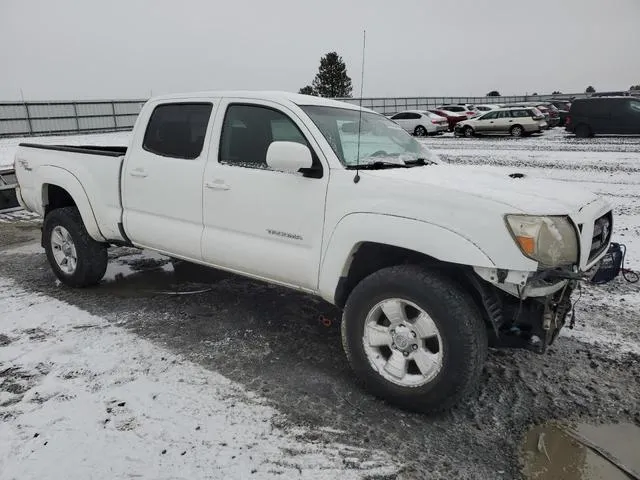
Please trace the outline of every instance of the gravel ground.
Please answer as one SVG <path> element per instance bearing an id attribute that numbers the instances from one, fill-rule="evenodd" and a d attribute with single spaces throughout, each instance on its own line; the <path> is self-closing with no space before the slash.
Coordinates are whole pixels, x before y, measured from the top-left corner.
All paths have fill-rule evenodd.
<path id="1" fill-rule="evenodd" d="M 587 286 L 578 305 L 576 330 L 564 333 L 545 356 L 511 350 L 490 352 L 480 388 L 472 398 L 444 415 L 428 416 L 403 412 L 364 393 L 350 372 L 340 346 L 338 314 L 334 308 L 312 297 L 228 275 L 214 282 L 202 271 L 185 275 L 168 268 L 166 258 L 142 257 L 132 249 L 112 249 L 110 272 L 101 287 L 76 291 L 58 285 L 38 246 L 2 254 L 0 274 L 22 288 L 74 305 L 228 378 L 263 397 L 281 413 L 277 427 L 290 431 L 304 426 L 304 438 L 325 445 L 336 441 L 351 447 L 386 452 L 400 467 L 393 473 L 368 478 L 478 478 L 520 478 L 520 447 L 523 435 L 531 425 L 554 419 L 593 423 L 623 421 L 640 424 L 640 294 L 638 284 L 627 284 L 621 278 L 604 287 Z M 443 137 L 424 140 L 447 161 L 464 164 L 489 164 L 569 181 L 573 177 L 611 198 L 616 207 L 618 239 L 624 239 L 630 248 L 628 264 L 637 269 L 640 249 L 637 216 L 640 211 L 640 188 L 636 170 L 640 167 L 640 139 L 597 139 L 584 142 L 565 138 L 561 133 L 551 132 L 543 138 L 513 139 L 458 139 Z M 191 289 L 207 290 L 190 296 L 168 294 Z M 319 321 L 320 315 L 334 320 L 328 328 Z M 31 222 L 32 233 L 38 226 Z"/>

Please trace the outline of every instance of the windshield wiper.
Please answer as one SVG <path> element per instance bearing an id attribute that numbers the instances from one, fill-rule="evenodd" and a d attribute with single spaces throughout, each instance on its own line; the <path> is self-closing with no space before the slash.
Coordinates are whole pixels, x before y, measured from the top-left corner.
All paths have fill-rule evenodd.
<path id="1" fill-rule="evenodd" d="M 351 165 L 347 166 L 347 169 L 376 170 L 380 169 L 397 168 L 410 168 L 406 163 L 401 163 L 385 161 L 378 160 L 373 162 L 358 164 L 360 165 Z"/>
<path id="2" fill-rule="evenodd" d="M 422 166 L 431 165 L 435 164 L 435 162 L 428 160 L 424 158 L 416 158 L 418 159 L 407 161 L 405 161 L 405 165 L 412 167 L 415 166 Z"/>
<path id="3" fill-rule="evenodd" d="M 362 163 L 357 166 L 355 165 L 351 165 L 347 166 L 347 169 L 354 169 L 373 170 L 393 168 L 409 168 L 419 166 L 423 166 L 435 164 L 436 163 L 424 158 L 418 158 L 413 160 L 401 161 L 404 163 L 400 163 L 397 161 L 389 161 L 379 160 L 372 162 Z"/>

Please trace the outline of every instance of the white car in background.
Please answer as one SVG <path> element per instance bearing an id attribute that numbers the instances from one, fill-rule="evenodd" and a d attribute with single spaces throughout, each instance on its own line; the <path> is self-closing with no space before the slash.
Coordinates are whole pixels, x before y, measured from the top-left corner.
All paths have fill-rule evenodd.
<path id="1" fill-rule="evenodd" d="M 482 113 L 497 109 L 502 108 L 502 105 L 498 104 L 484 104 L 480 105 L 475 105 L 476 110 L 477 110 Z"/>
<path id="2" fill-rule="evenodd" d="M 447 118 L 443 117 L 431 112 L 416 110 L 410 110 L 397 113 L 389 118 L 408 132 L 416 136 L 422 137 L 422 136 L 442 134 L 447 131 L 449 127 Z"/>

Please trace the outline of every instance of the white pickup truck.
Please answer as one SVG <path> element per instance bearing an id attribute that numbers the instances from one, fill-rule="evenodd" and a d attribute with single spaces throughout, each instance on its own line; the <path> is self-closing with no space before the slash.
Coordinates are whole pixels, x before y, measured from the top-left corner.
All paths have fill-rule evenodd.
<path id="1" fill-rule="evenodd" d="M 326 99 L 278 92 L 211 92 L 157 97 L 147 102 L 139 115 L 128 147 L 88 147 L 21 144 L 15 158 L 20 204 L 44 217 L 42 242 L 54 273 L 65 285 L 83 287 L 100 283 L 107 265 L 109 245 L 134 246 L 317 295 L 343 309 L 342 342 L 352 369 L 372 393 L 411 410 L 431 411 L 449 407 L 472 390 L 480 376 L 489 345 L 525 347 L 542 352 L 555 339 L 571 308 L 570 297 L 577 283 L 596 270 L 609 245 L 613 220 L 610 206 L 601 198 L 565 183 L 554 183 L 513 172 L 499 173 L 442 164 L 399 126 L 373 111 Z"/>

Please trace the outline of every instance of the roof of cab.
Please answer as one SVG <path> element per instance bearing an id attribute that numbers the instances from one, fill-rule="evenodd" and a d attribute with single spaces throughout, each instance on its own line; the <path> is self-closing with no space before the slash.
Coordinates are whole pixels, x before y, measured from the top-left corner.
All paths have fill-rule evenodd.
<path id="1" fill-rule="evenodd" d="M 200 98 L 227 98 L 229 97 L 241 99 L 264 100 L 283 104 L 289 102 L 299 106 L 324 106 L 360 110 L 359 106 L 351 103 L 320 97 L 298 94 L 282 91 L 209 91 L 171 94 L 154 97 L 150 100 L 161 101 Z M 363 107 L 362 110 L 374 113 L 378 113 Z"/>

